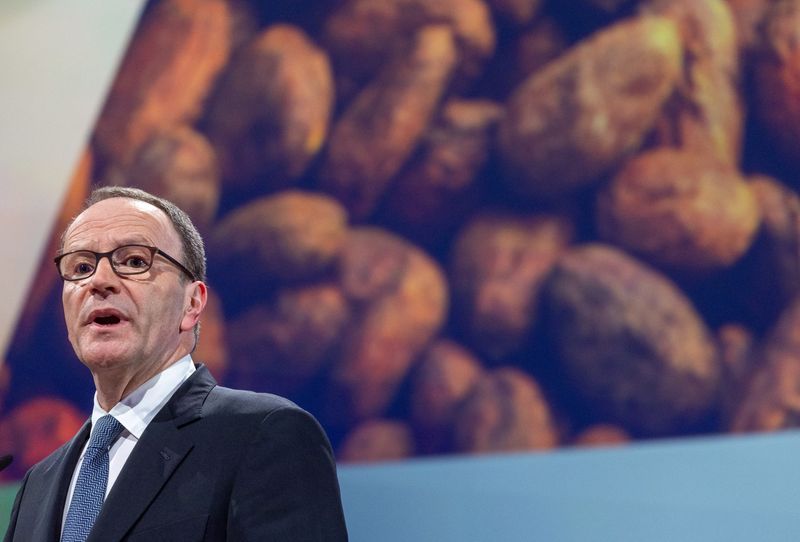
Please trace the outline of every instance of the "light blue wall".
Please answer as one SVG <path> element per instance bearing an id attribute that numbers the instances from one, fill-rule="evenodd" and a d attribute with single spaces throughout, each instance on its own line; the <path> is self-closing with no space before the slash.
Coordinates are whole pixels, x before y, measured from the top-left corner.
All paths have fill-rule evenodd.
<path id="1" fill-rule="evenodd" d="M 512 542 L 521 541 L 573 542 L 602 541 L 625 542 L 778 542 L 800 540 L 800 433 L 661 442 L 600 450 L 576 450 L 551 453 L 413 461 L 388 465 L 340 467 L 340 481 L 352 541 L 410 542 Z"/>

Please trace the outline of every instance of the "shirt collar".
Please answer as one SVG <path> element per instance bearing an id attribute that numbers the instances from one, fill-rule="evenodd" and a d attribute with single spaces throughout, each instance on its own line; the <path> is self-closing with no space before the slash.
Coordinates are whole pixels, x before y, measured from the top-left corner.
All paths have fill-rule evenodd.
<path id="1" fill-rule="evenodd" d="M 104 411 L 99 404 L 95 393 L 92 417 L 92 427 L 94 428 L 98 419 L 106 414 L 110 414 L 116 418 L 130 434 L 138 440 L 149 423 L 167 402 L 178 388 L 195 370 L 194 363 L 189 354 L 183 357 L 144 383 L 118 403 L 108 412 Z"/>

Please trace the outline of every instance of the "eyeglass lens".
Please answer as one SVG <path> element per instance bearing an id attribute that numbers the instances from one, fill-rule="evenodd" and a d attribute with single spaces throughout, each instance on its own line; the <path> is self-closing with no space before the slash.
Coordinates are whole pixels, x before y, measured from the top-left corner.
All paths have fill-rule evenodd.
<path id="1" fill-rule="evenodd" d="M 110 256 L 111 265 L 115 272 L 122 275 L 128 275 L 144 273 L 152 266 L 154 251 L 149 247 L 134 245 L 126 245 L 119 247 L 110 253 L 97 253 L 90 251 L 77 251 L 64 255 L 59 262 L 59 270 L 64 278 L 70 280 L 77 280 L 91 276 L 95 271 L 102 257 Z"/>

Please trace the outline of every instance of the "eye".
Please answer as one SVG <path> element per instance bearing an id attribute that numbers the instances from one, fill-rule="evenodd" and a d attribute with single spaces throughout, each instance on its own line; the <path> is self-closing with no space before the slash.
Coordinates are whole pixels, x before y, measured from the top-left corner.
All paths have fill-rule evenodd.
<path id="1" fill-rule="evenodd" d="M 93 265 L 86 261 L 76 262 L 72 267 L 74 275 L 88 275 L 92 273 L 94 269 Z"/>
<path id="2" fill-rule="evenodd" d="M 125 274 L 133 274 L 146 271 L 151 266 L 151 253 L 147 248 L 135 245 L 130 245 L 118 248 L 113 255 L 114 263 L 116 269 Z"/>
<path id="3" fill-rule="evenodd" d="M 133 255 L 127 257 L 122 263 L 123 266 L 135 269 L 140 269 L 147 268 L 149 264 L 148 260 L 141 256 L 137 255 Z"/>
<path id="4" fill-rule="evenodd" d="M 94 254 L 90 252 L 85 252 L 81 251 L 68 254 L 63 257 L 59 265 L 61 270 L 62 275 L 73 280 L 88 276 L 94 272 L 96 260 Z"/>

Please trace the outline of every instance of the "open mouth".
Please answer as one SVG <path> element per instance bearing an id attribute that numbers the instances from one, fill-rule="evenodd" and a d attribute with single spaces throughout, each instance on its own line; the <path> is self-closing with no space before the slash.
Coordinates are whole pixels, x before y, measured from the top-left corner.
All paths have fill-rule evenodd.
<path id="1" fill-rule="evenodd" d="M 121 321 L 119 317 L 111 315 L 113 316 L 99 316 L 94 319 L 93 323 L 103 326 L 109 326 L 117 324 Z"/>
<path id="2" fill-rule="evenodd" d="M 120 312 L 114 309 L 93 310 L 87 319 L 86 324 L 102 328 L 111 328 L 124 323 L 125 321 L 124 315 Z"/>

